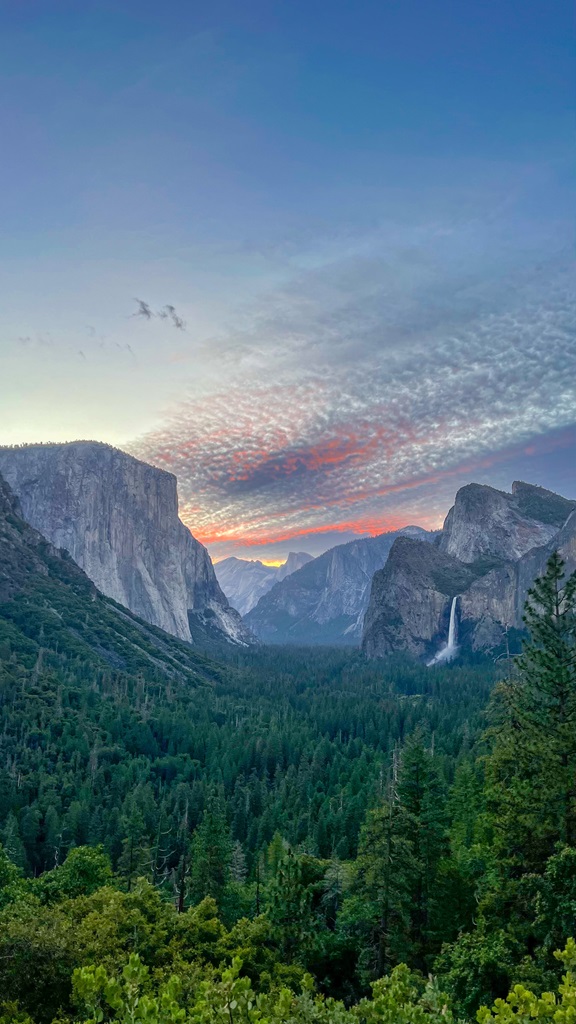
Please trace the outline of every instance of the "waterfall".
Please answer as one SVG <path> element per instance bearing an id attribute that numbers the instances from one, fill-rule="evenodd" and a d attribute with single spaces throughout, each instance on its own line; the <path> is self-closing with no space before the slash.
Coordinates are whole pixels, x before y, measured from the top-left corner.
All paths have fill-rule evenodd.
<path id="1" fill-rule="evenodd" d="M 456 643 L 456 610 L 457 596 L 455 596 L 452 601 L 450 616 L 447 649 L 454 650 Z"/>
<path id="2" fill-rule="evenodd" d="M 447 642 L 428 663 L 429 666 L 440 663 L 450 661 L 454 658 L 458 651 L 457 638 L 457 627 L 456 610 L 458 594 L 452 600 L 450 614 L 448 637 Z"/>

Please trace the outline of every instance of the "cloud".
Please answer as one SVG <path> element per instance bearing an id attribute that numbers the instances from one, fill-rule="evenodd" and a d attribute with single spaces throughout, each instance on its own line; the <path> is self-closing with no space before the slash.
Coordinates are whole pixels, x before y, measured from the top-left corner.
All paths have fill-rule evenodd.
<path id="1" fill-rule="evenodd" d="M 159 318 L 172 321 L 173 326 L 180 330 L 186 330 L 186 323 L 177 313 L 174 306 L 170 305 L 166 305 L 156 314 Z"/>
<path id="2" fill-rule="evenodd" d="M 132 443 L 134 453 L 177 474 L 182 516 L 198 537 L 223 552 L 225 545 L 256 546 L 307 536 L 376 532 L 411 521 L 436 526 L 465 474 L 483 475 L 576 424 L 576 286 L 562 222 L 533 224 L 504 199 L 483 215 L 397 226 L 388 221 L 367 232 L 336 239 L 321 251 L 291 255 L 291 272 L 253 306 L 238 310 L 234 326 L 188 351 L 194 372 L 186 397 L 176 400 L 162 426 Z M 178 356 L 185 371 L 186 352 Z"/>

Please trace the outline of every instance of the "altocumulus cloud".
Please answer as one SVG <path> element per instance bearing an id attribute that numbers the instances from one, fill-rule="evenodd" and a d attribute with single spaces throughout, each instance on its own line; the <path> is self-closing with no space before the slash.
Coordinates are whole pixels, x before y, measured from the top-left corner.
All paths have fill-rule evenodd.
<path id="1" fill-rule="evenodd" d="M 469 276 L 452 303 L 447 300 L 450 282 L 444 281 L 431 302 L 429 272 L 410 272 L 411 286 L 393 287 L 384 272 L 379 290 L 376 269 L 358 281 L 359 261 L 324 271 L 321 301 L 311 301 L 309 280 L 274 297 L 248 330 L 220 339 L 218 358 L 244 370 L 229 387 L 183 400 L 162 428 L 140 439 L 131 447 L 136 453 L 178 475 L 182 514 L 197 536 L 218 551 L 294 538 L 307 533 L 348 529 L 375 533 L 413 519 L 434 526 L 440 511 L 430 499 L 430 486 L 498 461 L 517 446 L 572 425 L 576 419 L 576 298 L 566 257 L 562 255 L 534 268 L 526 267 L 504 274 Z"/>
<path id="2" fill-rule="evenodd" d="M 298 248 L 296 243 L 278 265 L 277 284 L 238 312 L 233 327 L 178 353 L 184 388 L 160 428 L 134 441 L 131 450 L 178 475 L 182 517 L 216 555 L 250 550 L 269 543 L 299 543 L 298 538 L 349 531 L 374 533 L 412 521 L 437 526 L 459 483 L 548 445 L 565 444 L 576 421 L 576 290 L 567 239 L 566 196 L 545 174 L 529 172 L 527 188 L 514 168 L 502 189 L 464 194 L 445 209 L 436 193 L 425 209 L 413 192 L 374 226 L 359 231 L 340 226 Z"/>

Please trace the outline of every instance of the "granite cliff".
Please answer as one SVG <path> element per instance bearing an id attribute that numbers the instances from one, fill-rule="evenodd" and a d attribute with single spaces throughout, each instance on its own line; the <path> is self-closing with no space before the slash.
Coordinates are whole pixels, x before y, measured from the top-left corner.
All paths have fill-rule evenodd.
<path id="1" fill-rule="evenodd" d="M 434 654 L 446 639 L 452 599 L 457 596 L 456 611 L 461 642 L 475 650 L 496 649 L 502 642 L 504 629 L 522 630 L 522 612 L 527 592 L 535 577 L 543 571 L 549 554 L 557 548 L 566 560 L 569 571 L 576 567 L 576 503 L 539 487 L 517 481 L 509 494 L 484 485 L 471 484 L 460 490 L 434 547 L 401 537 L 395 542 L 385 567 L 374 576 L 363 629 L 362 646 L 368 656 L 377 657 L 401 650 L 426 658 Z"/>
<path id="2" fill-rule="evenodd" d="M 237 612 L 231 608 L 217 581 L 209 554 L 179 519 L 176 478 L 110 446 L 94 442 L 75 442 L 67 444 L 39 445 L 0 449 L 0 472 L 18 498 L 25 520 L 55 546 L 67 551 L 101 592 L 119 603 L 144 620 L 190 643 L 208 637 L 246 644 L 251 639 Z"/>
<path id="3" fill-rule="evenodd" d="M 43 710 L 60 705 L 54 688 L 60 669 L 66 682 L 79 677 L 93 692 L 95 681 L 118 684 L 123 673 L 121 686 L 129 683 L 130 676 L 134 685 L 154 688 L 161 680 L 171 688 L 181 686 L 187 690 L 205 684 L 211 685 L 219 670 L 217 666 L 190 645 L 144 621 L 102 594 L 66 551 L 57 549 L 23 519 L 19 502 L 0 474 L 0 645 L 7 658 L 5 680 L 18 677 L 21 683 L 30 676 L 32 687 L 20 694 L 21 701 L 39 701 Z"/>
<path id="4" fill-rule="evenodd" d="M 215 572 L 219 583 L 230 603 L 241 615 L 246 615 L 273 586 L 312 560 L 312 556 L 303 552 L 290 552 L 285 563 L 279 566 L 267 565 L 258 560 L 241 559 L 233 556 L 224 559 L 215 564 Z"/>
<path id="5" fill-rule="evenodd" d="M 418 527 L 407 527 L 403 530 L 387 533 L 338 545 L 324 553 L 273 586 L 247 615 L 245 621 L 252 631 L 262 640 L 269 643 L 304 644 L 344 644 L 357 645 L 361 639 L 363 618 L 368 602 L 372 577 L 385 563 L 394 542 L 400 535 L 418 537 L 424 547 L 434 539 L 434 535 Z"/>
<path id="6" fill-rule="evenodd" d="M 440 539 L 440 549 L 464 562 L 474 562 L 486 555 L 495 556 L 514 562 L 534 547 L 544 545 L 553 538 L 574 506 L 568 500 L 538 487 L 515 481 L 510 494 L 488 486 L 473 483 L 460 489 L 453 507 L 447 515 Z"/>

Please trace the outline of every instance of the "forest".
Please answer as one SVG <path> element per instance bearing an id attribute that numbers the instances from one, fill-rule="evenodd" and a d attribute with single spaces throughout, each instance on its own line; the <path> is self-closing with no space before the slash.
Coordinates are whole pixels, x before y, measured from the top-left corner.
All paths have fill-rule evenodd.
<path id="1" fill-rule="evenodd" d="M 232 655 L 217 664 L 199 654 L 183 655 L 181 644 L 143 636 L 136 622 L 125 621 L 67 566 L 51 564 L 49 579 L 36 575 L 0 606 L 0 697 L 2 709 L 2 760 L 0 771 L 0 1023 L 69 1024 L 82 1021 L 201 1022 L 327 1022 L 522 1021 L 541 1016 L 572 1022 L 576 1003 L 576 643 L 576 583 L 555 554 L 529 595 L 520 657 L 472 657 L 431 669 L 404 659 L 368 662 L 354 650 L 268 648 Z"/>

